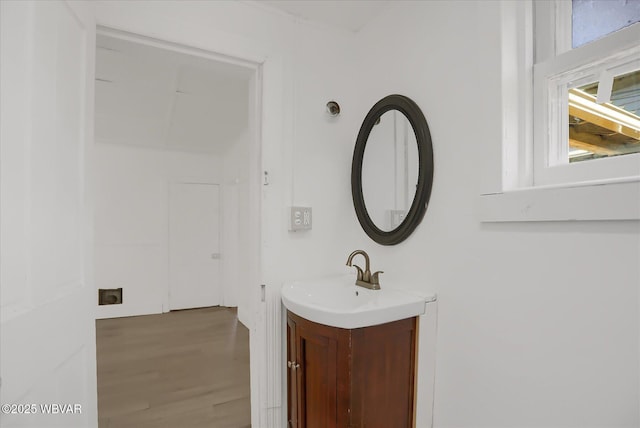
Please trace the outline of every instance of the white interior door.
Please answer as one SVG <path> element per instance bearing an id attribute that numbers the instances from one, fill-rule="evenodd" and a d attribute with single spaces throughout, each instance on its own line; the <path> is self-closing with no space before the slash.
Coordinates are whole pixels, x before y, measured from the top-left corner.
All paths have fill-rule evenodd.
<path id="1" fill-rule="evenodd" d="M 169 281 L 169 308 L 173 310 L 220 305 L 221 296 L 220 283 L 220 241 L 219 236 L 220 196 L 219 185 L 194 183 L 173 183 L 170 190 L 169 245 L 170 268 Z"/>
<path id="2" fill-rule="evenodd" d="M 92 283 L 90 189 L 85 180 L 93 135 L 93 97 L 95 50 L 95 21 L 88 5 L 82 2 L 47 1 L 0 2 L 0 257 L 2 265 L 0 287 L 0 374 L 1 378 L 0 401 L 3 405 L 0 422 L 1 427 L 92 427 L 97 426 L 95 343 L 95 312 L 97 297 Z M 46 405 L 53 403 L 74 403 L 70 411 L 48 416 Z M 3 406 L 10 403 L 34 405 L 9 408 Z"/>

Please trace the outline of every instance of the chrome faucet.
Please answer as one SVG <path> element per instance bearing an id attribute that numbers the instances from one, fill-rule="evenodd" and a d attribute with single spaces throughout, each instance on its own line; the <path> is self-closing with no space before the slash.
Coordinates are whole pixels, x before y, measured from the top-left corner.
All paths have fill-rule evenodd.
<path id="1" fill-rule="evenodd" d="M 357 270 L 357 278 L 355 284 L 366 288 L 374 290 L 378 290 L 381 288 L 379 282 L 379 274 L 383 273 L 382 271 L 378 271 L 372 274 L 371 275 L 370 268 L 370 260 L 368 255 L 365 251 L 361 250 L 355 250 L 349 255 L 347 260 L 346 265 L 355 267 Z M 363 271 L 359 266 L 352 264 L 352 259 L 358 254 L 362 255 L 365 260 L 365 270 Z"/>

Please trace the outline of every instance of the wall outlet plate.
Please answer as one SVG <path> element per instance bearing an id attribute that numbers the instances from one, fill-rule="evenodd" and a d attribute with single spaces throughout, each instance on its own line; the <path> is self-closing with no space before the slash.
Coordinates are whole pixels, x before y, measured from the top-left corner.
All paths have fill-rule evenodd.
<path id="1" fill-rule="evenodd" d="M 290 214 L 289 231 L 309 230 L 312 229 L 312 207 L 304 207 L 292 206 L 290 209 Z"/>

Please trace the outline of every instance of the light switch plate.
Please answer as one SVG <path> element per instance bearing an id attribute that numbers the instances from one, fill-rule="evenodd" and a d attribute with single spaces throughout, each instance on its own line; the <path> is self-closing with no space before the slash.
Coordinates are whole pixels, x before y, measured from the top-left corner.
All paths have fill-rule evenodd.
<path id="1" fill-rule="evenodd" d="M 290 212 L 290 217 L 289 230 L 291 231 L 308 230 L 312 229 L 312 207 L 291 207 Z"/>

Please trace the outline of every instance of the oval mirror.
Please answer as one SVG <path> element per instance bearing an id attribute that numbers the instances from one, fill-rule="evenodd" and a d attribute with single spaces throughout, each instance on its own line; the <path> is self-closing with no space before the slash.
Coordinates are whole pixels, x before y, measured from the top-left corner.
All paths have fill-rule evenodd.
<path id="1" fill-rule="evenodd" d="M 403 241 L 409 236 L 421 221 L 426 211 L 431 192 L 433 177 L 433 151 L 429 129 L 425 118 L 419 107 L 410 98 L 400 95 L 391 95 L 384 98 L 374 105 L 365 118 L 358 134 L 353 155 L 351 183 L 353 201 L 358 219 L 364 230 L 374 241 L 384 245 L 392 245 Z"/>

